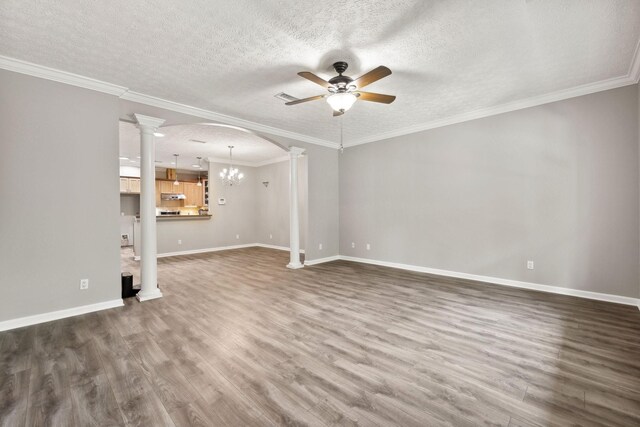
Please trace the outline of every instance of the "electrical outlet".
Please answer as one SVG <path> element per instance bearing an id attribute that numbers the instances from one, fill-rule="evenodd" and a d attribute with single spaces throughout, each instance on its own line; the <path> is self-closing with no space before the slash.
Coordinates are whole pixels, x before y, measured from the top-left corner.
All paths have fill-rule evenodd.
<path id="1" fill-rule="evenodd" d="M 352 242 L 351 245 L 352 248 L 355 248 L 355 242 Z"/>
<path id="2" fill-rule="evenodd" d="M 238 234 L 236 234 L 236 239 L 239 239 L 240 237 L 240 235 Z"/>
<path id="3" fill-rule="evenodd" d="M 181 245 L 182 244 L 182 240 L 180 238 L 178 241 L 178 245 Z"/>
<path id="4" fill-rule="evenodd" d="M 81 290 L 85 290 L 88 289 L 89 285 L 89 279 L 81 279 L 80 284 L 80 288 Z"/>
<path id="5" fill-rule="evenodd" d="M 273 239 L 273 235 L 271 233 L 269 236 L 270 239 Z"/>
<path id="6" fill-rule="evenodd" d="M 319 243 L 319 250 L 322 250 L 323 248 L 323 244 L 321 243 Z"/>
<path id="7" fill-rule="evenodd" d="M 527 269 L 532 270 L 534 269 L 534 261 L 527 261 Z"/>
<path id="8" fill-rule="evenodd" d="M 370 250 L 371 248 L 371 246 L 368 242 L 366 245 L 366 250 Z"/>

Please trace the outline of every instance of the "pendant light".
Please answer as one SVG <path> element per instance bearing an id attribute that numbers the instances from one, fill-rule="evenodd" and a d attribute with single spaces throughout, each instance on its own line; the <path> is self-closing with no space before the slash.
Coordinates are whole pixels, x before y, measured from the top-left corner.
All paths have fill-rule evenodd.
<path id="1" fill-rule="evenodd" d="M 178 154 L 174 154 L 175 160 L 175 169 L 176 175 L 175 180 L 173 184 L 175 186 L 179 185 L 178 177 L 177 173 L 178 163 Z"/>
<path id="2" fill-rule="evenodd" d="M 202 157 L 197 157 L 198 161 L 198 169 L 199 167 L 198 174 L 198 181 L 196 185 L 199 187 L 203 186 L 202 185 L 201 176 L 201 161 Z"/>
<path id="3" fill-rule="evenodd" d="M 244 177 L 244 173 L 240 173 L 238 169 L 233 167 L 232 156 L 232 150 L 235 146 L 228 146 L 230 153 L 230 160 L 229 169 L 225 168 L 221 171 L 219 175 L 222 181 L 226 185 L 231 186 L 236 185 L 241 183 Z"/>

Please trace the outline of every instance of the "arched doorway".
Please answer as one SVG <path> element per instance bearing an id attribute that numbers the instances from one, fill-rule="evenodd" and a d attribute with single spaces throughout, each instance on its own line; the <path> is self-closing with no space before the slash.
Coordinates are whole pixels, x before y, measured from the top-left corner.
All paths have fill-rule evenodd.
<path id="1" fill-rule="evenodd" d="M 155 133 L 155 144 L 157 257 L 182 255 L 251 246 L 260 246 L 289 251 L 292 225 L 289 204 L 291 195 L 290 174 L 292 161 L 289 149 L 254 132 L 233 126 L 211 123 L 179 124 L 158 128 Z M 140 146 L 140 131 L 134 123 L 120 122 L 121 171 L 130 171 L 139 166 Z M 296 195 L 298 199 L 298 213 L 299 247 L 304 253 L 307 231 L 307 161 L 305 155 L 296 159 L 298 182 Z M 203 182 L 202 205 L 192 206 L 184 201 L 192 198 L 185 194 L 185 199 L 163 199 L 163 194 L 173 192 L 180 194 L 199 181 Z M 219 178 L 220 171 L 230 168 L 229 146 L 233 147 L 233 166 L 243 174 L 243 181 L 238 185 L 225 185 Z M 135 217 L 136 212 L 124 212 L 126 217 L 133 217 L 131 256 L 139 260 L 141 249 L 139 219 Z M 135 198 L 135 196 L 121 194 L 121 200 Z M 177 181 L 178 185 L 172 188 L 171 181 Z M 178 213 L 179 218 L 165 213 Z M 208 216 L 201 216 L 203 209 Z"/>

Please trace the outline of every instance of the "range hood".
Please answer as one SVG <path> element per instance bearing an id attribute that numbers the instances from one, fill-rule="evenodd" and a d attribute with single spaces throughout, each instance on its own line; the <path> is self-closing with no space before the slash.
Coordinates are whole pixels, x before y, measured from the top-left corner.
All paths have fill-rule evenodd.
<path id="1" fill-rule="evenodd" d="M 185 200 L 186 198 L 187 197 L 183 194 L 179 193 L 161 193 L 161 200 Z"/>

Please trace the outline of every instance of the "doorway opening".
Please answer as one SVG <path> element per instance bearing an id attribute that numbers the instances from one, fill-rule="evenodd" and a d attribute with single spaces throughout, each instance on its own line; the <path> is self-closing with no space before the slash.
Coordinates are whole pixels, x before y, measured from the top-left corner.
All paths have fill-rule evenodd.
<path id="1" fill-rule="evenodd" d="M 155 145 L 157 258 L 256 246 L 288 252 L 290 235 L 289 201 L 290 197 L 290 157 L 287 149 L 250 131 L 232 126 L 207 123 L 164 126 L 157 131 Z M 120 121 L 120 172 L 121 186 L 120 201 L 121 263 L 122 271 L 132 273 L 134 284 L 140 284 L 139 265 L 141 246 L 139 217 L 140 209 L 140 133 L 135 123 Z M 306 244 L 308 209 L 307 198 L 308 182 L 307 157 L 303 155 L 297 159 L 300 248 L 303 253 Z M 232 168 L 242 175 L 240 182 L 224 182 L 221 176 Z"/>

